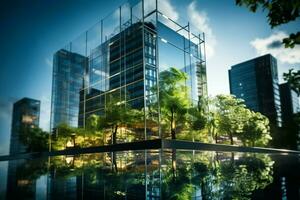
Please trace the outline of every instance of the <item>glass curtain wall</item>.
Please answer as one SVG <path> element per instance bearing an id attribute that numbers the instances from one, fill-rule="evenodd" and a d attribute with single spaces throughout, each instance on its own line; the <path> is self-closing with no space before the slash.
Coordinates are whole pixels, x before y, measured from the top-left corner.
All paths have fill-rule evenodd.
<path id="1" fill-rule="evenodd" d="M 88 118 L 93 114 L 105 116 L 108 109 L 115 105 L 128 109 L 138 110 L 142 116 L 140 121 L 129 127 L 128 124 L 119 125 L 117 133 L 117 143 L 161 138 L 162 136 L 160 125 L 160 115 L 158 87 L 159 73 L 172 67 L 179 69 L 187 73 L 189 78 L 186 83 L 190 90 L 190 95 L 194 102 L 197 102 L 200 96 L 206 95 L 206 74 L 205 67 L 204 34 L 195 34 L 191 33 L 189 24 L 182 26 L 170 18 L 159 11 L 159 4 L 157 0 L 144 0 L 134 3 L 125 3 L 69 44 L 71 52 L 79 54 L 87 58 L 85 65 L 85 74 L 81 77 L 82 87 L 78 93 L 80 101 L 78 123 L 79 127 L 85 127 Z M 111 129 L 105 134 L 104 139 L 107 144 L 111 142 L 110 137 Z"/>

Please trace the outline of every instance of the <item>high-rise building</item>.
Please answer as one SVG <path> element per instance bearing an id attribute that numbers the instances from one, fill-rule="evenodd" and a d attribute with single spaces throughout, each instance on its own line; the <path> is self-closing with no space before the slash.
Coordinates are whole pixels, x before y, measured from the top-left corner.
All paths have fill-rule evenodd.
<path id="1" fill-rule="evenodd" d="M 232 66 L 229 72 L 230 89 L 230 93 L 244 100 L 247 107 L 252 110 L 263 114 L 269 118 L 272 127 L 281 127 L 282 122 L 281 115 L 281 108 L 279 87 L 277 67 L 277 62 L 275 58 L 271 55 L 267 54 Z"/>
<path id="2" fill-rule="evenodd" d="M 167 70 L 173 67 L 183 71 L 187 73 L 189 77 L 185 84 L 189 87 L 190 95 L 193 101 L 197 102 L 200 97 L 207 95 L 204 34 L 198 30 L 203 27 L 193 27 L 190 22 L 182 25 L 172 19 L 172 16 L 167 16 L 160 11 L 160 1 L 143 0 L 139 1 L 125 3 L 116 10 L 86 31 L 75 40 L 69 43 L 69 49 L 72 54 L 80 55 L 86 60 L 84 80 L 78 79 L 82 84 L 81 91 L 77 93 L 76 100 L 78 100 L 79 114 L 78 120 L 79 126 L 85 127 L 85 122 L 91 114 L 103 115 L 107 103 L 112 101 L 124 102 L 132 108 L 138 109 L 144 112 L 143 127 L 139 126 L 139 131 L 135 131 L 136 135 L 140 130 L 142 139 L 158 138 L 164 134 L 160 127 L 160 121 L 158 83 L 160 72 Z M 128 138 L 122 133 L 123 129 L 120 129 L 118 134 L 124 135 L 117 138 Z M 59 112 L 52 109 L 52 113 Z M 56 95 L 58 99 L 60 95 Z"/>
<path id="3" fill-rule="evenodd" d="M 35 99 L 27 98 L 22 98 L 22 99 L 14 103 L 13 108 L 12 125 L 11 129 L 10 150 L 10 155 L 21 153 L 26 153 L 27 149 L 26 145 L 22 143 L 21 138 L 22 131 L 25 130 L 22 128 L 34 128 L 39 126 L 40 108 L 40 101 Z M 25 161 L 20 159 L 14 160 L 8 162 L 7 194 L 6 199 L 15 199 L 22 198 L 29 199 L 34 197 L 35 191 L 35 180 L 26 179 L 20 176 L 22 173 L 22 166 Z"/>
<path id="4" fill-rule="evenodd" d="M 284 84 L 280 84 L 281 106 L 282 112 L 282 117 L 283 125 L 288 122 L 292 120 L 294 114 L 300 112 L 299 98 L 297 94 L 291 87 L 289 84 L 290 83 L 282 83 Z"/>
<path id="5" fill-rule="evenodd" d="M 24 127 L 38 127 L 39 125 L 40 109 L 40 101 L 38 100 L 27 98 L 22 98 L 22 99 L 14 103 L 13 108 L 12 126 L 11 129 L 10 150 L 10 154 L 14 154 L 27 152 L 26 151 L 26 146 L 22 143 L 20 139 L 21 129 Z"/>
<path id="6" fill-rule="evenodd" d="M 282 117 L 283 127 L 285 130 L 285 134 L 283 138 L 283 139 L 287 148 L 297 149 L 297 142 L 299 142 L 299 126 L 300 126 L 294 119 L 296 113 L 300 112 L 299 98 L 298 97 L 297 93 L 290 87 L 289 83 L 282 83 L 284 84 L 280 84 L 281 107 L 282 111 Z"/>
<path id="7" fill-rule="evenodd" d="M 79 100 L 79 92 L 83 85 L 83 76 L 84 76 L 87 63 L 87 58 L 79 54 L 71 52 L 71 47 L 67 47 L 58 51 L 54 54 L 53 65 L 52 93 L 51 110 L 51 129 L 62 123 L 68 124 L 73 127 L 78 127 Z"/>

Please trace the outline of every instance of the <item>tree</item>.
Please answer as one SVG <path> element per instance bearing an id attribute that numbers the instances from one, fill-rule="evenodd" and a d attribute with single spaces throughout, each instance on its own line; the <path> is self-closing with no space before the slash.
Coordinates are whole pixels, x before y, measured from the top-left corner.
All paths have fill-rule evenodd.
<path id="1" fill-rule="evenodd" d="M 259 113 L 254 112 L 246 108 L 243 100 L 235 97 L 231 95 L 218 95 L 212 100 L 211 100 L 209 105 L 210 109 L 208 116 L 209 117 L 207 125 L 210 133 L 215 139 L 217 144 L 217 138 L 222 134 L 229 138 L 231 146 L 234 142 L 233 137 L 237 137 L 238 140 L 242 141 L 244 146 L 256 146 L 254 145 L 265 146 L 271 140 L 269 122 L 268 118 L 263 115 Z"/>
<path id="2" fill-rule="evenodd" d="M 232 159 L 228 160 L 224 159 L 221 163 L 221 181 L 222 199 L 251 199 L 252 194 L 255 190 L 259 189 L 263 189 L 267 186 L 273 182 L 273 165 L 274 163 L 268 155 L 258 155 L 254 156 L 243 156 L 236 160 Z"/>
<path id="3" fill-rule="evenodd" d="M 218 134 L 217 130 L 218 126 L 218 119 L 216 103 L 217 100 L 218 99 L 209 97 L 208 99 L 207 97 L 207 104 L 208 106 L 206 115 L 207 119 L 206 127 L 207 127 L 208 134 L 213 140 L 214 138 L 215 143 L 218 143 Z"/>
<path id="4" fill-rule="evenodd" d="M 252 12 L 256 12 L 258 8 L 262 7 L 263 10 L 267 10 L 268 14 L 267 15 L 268 21 L 271 27 L 271 28 L 296 20 L 300 15 L 300 0 L 236 0 L 236 4 L 240 6 L 244 6 L 248 8 Z M 292 33 L 288 38 L 284 38 L 282 42 L 286 45 L 284 46 L 292 48 L 296 45 L 300 45 L 300 32 L 296 32 L 298 33 Z"/>
<path id="5" fill-rule="evenodd" d="M 190 99 L 188 95 L 188 89 L 185 85 L 185 81 L 187 80 L 187 74 L 175 68 L 171 68 L 168 70 L 160 73 L 159 88 L 159 92 L 160 96 L 159 98 L 161 111 L 162 121 L 167 124 L 170 128 L 171 138 L 176 140 L 176 129 L 185 125 L 187 114 L 186 116 L 188 110 L 191 103 Z"/>
<path id="6" fill-rule="evenodd" d="M 111 134 L 112 144 L 116 144 L 117 142 L 117 135 L 118 129 L 122 126 L 130 126 L 136 123 L 143 121 L 142 118 L 143 114 L 139 111 L 130 107 L 130 105 L 123 101 L 118 101 L 117 99 L 113 99 L 111 96 L 110 101 L 106 102 L 106 106 L 104 110 L 105 111 L 105 115 L 101 116 L 99 116 L 99 128 L 111 128 Z"/>
<path id="7" fill-rule="evenodd" d="M 300 95 L 300 70 L 296 71 L 293 70 L 295 69 L 291 69 L 287 72 L 289 73 L 283 73 L 283 76 L 284 80 L 288 82 L 293 90 L 295 90 L 298 96 Z"/>
<path id="8" fill-rule="evenodd" d="M 238 99 L 231 95 L 218 95 L 216 98 L 217 115 L 218 121 L 218 130 L 223 133 L 224 133 L 228 136 L 230 140 L 230 144 L 233 145 L 233 137 L 242 131 L 243 124 L 245 120 L 245 116 L 247 115 L 245 108 L 244 101 L 240 99 Z"/>
<path id="9" fill-rule="evenodd" d="M 39 152 L 48 150 L 48 141 L 49 133 L 44 131 L 40 128 L 36 127 L 31 127 L 26 125 L 26 126 L 21 127 L 20 132 L 20 139 L 24 145 L 25 144 L 27 147 L 27 151 L 30 152 Z"/>
<path id="10" fill-rule="evenodd" d="M 197 106 L 191 106 L 189 110 L 188 111 L 189 116 L 189 120 L 188 120 L 190 124 L 191 128 L 191 129 L 196 130 L 200 130 L 204 129 L 207 122 L 207 117 L 205 116 L 207 112 L 206 108 L 205 108 L 207 104 L 206 103 L 203 98 L 200 98 L 199 102 Z"/>
<path id="11" fill-rule="evenodd" d="M 259 145 L 267 145 L 268 143 L 272 138 L 270 135 L 270 131 L 269 122 L 268 118 L 261 114 L 260 113 L 251 111 L 248 116 L 248 118 L 244 124 L 242 133 L 240 137 L 245 146 L 248 142 L 253 148 L 256 144 Z"/>

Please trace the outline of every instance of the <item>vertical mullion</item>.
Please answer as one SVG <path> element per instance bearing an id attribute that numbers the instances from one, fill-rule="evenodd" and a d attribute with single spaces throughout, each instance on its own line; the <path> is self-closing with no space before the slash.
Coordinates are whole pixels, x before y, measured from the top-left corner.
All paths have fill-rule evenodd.
<path id="1" fill-rule="evenodd" d="M 158 134 L 160 139 L 162 138 L 161 129 L 161 123 L 160 125 L 161 119 L 160 105 L 159 90 L 159 57 L 158 40 L 158 33 L 159 35 L 158 28 L 158 0 L 156 0 L 155 4 L 156 4 L 155 12 L 156 22 L 156 34 L 155 45 L 156 53 L 155 51 L 156 67 L 156 78 L 157 100 L 158 118 Z"/>
<path id="2" fill-rule="evenodd" d="M 144 105 L 144 140 L 147 140 L 146 121 L 146 107 L 147 109 L 146 100 L 146 87 L 145 70 L 145 35 L 144 18 L 144 0 L 142 0 L 142 48 L 143 54 L 142 52 L 143 58 L 143 83 L 144 81 L 143 85 Z"/>

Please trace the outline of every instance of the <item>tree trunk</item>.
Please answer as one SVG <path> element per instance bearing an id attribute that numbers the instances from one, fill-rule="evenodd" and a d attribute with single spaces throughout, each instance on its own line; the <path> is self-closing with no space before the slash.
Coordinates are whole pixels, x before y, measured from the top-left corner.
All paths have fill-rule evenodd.
<path id="1" fill-rule="evenodd" d="M 176 140 L 176 134 L 175 129 L 172 129 L 171 132 L 171 139 Z"/>
<path id="2" fill-rule="evenodd" d="M 174 111 L 172 107 L 171 112 L 171 138 L 172 140 L 176 140 L 176 133 L 174 125 Z"/>
<path id="3" fill-rule="evenodd" d="M 112 157 L 112 160 L 115 172 L 118 172 L 118 169 L 116 159 L 116 154 L 114 151 L 112 154 L 113 159 Z"/>
<path id="4" fill-rule="evenodd" d="M 171 125 L 170 123 L 171 133 L 171 139 L 175 139 L 174 140 L 176 139 L 176 134 L 174 126 L 173 128 L 174 122 L 174 112 L 172 108 L 171 110 L 171 120 L 170 121 Z"/>
<path id="5" fill-rule="evenodd" d="M 117 134 L 118 125 L 116 125 L 114 130 L 112 134 L 112 144 L 116 144 L 116 140 Z"/>
<path id="6" fill-rule="evenodd" d="M 231 145 L 233 145 L 233 137 L 232 133 L 229 134 L 230 140 Z"/>
<path id="7" fill-rule="evenodd" d="M 217 139 L 218 136 L 216 131 L 215 136 L 215 142 L 217 145 L 218 141 L 218 137 Z"/>
<path id="8" fill-rule="evenodd" d="M 177 180 L 176 179 L 176 168 L 177 164 L 176 159 L 176 149 L 172 149 L 172 171 L 173 181 Z"/>

